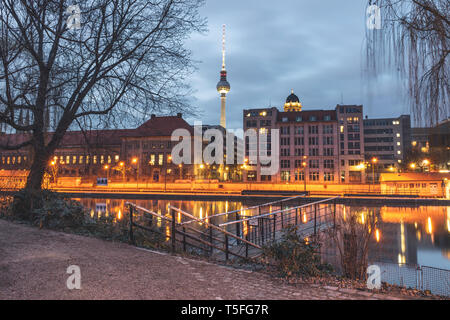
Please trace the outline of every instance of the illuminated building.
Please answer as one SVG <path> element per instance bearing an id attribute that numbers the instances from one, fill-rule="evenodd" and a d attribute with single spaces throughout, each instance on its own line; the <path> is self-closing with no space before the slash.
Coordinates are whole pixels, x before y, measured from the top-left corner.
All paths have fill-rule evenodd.
<path id="1" fill-rule="evenodd" d="M 338 106 L 333 110 L 304 110 L 299 98 L 291 90 L 291 95 L 287 97 L 283 113 L 274 107 L 263 109 L 250 109 L 243 112 L 244 131 L 255 128 L 260 134 L 265 133 L 270 134 L 272 129 L 280 129 L 280 150 L 277 150 L 280 158 L 280 168 L 277 175 L 271 176 L 261 174 L 261 163 L 250 163 L 244 179 L 248 181 L 261 182 L 270 182 L 325 183 L 337 183 L 341 182 L 364 183 L 365 178 L 359 165 L 363 162 L 362 113 L 362 106 Z M 245 146 L 246 156 L 251 158 L 259 154 L 258 146 L 250 145 L 250 139 L 246 137 Z M 275 151 L 268 147 L 271 153 Z"/>

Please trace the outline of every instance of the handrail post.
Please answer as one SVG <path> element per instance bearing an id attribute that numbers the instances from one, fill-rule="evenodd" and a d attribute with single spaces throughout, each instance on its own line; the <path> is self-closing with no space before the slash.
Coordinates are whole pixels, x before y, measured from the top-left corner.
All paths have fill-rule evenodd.
<path id="1" fill-rule="evenodd" d="M 236 223 L 236 234 L 239 238 L 241 236 L 240 233 L 240 223 Z M 240 220 L 240 216 L 237 212 L 236 214 L 236 221 L 239 221 Z M 241 241 L 237 240 L 237 244 L 240 244 L 240 242 Z"/>
<path id="2" fill-rule="evenodd" d="M 246 233 L 245 238 L 248 242 L 249 240 L 249 231 L 248 233 L 249 228 L 248 221 L 243 223 L 247 223 L 247 235 Z M 246 249 L 246 253 L 245 257 L 248 258 L 248 243 L 245 243 Z"/>
<path id="3" fill-rule="evenodd" d="M 229 245 L 228 236 L 229 235 L 225 234 L 225 257 L 227 262 L 229 258 Z"/>
<path id="4" fill-rule="evenodd" d="M 314 236 L 316 236 L 317 230 L 317 204 L 315 204 L 314 207 Z"/>
<path id="5" fill-rule="evenodd" d="M 276 233 L 276 222 L 277 214 L 274 214 L 274 218 L 273 221 L 274 219 L 273 230 L 273 241 L 275 241 Z"/>
<path id="6" fill-rule="evenodd" d="M 186 230 L 184 226 L 183 227 L 183 251 L 186 252 Z"/>
<path id="7" fill-rule="evenodd" d="M 210 256 L 212 255 L 213 251 L 213 231 L 211 226 L 209 226 L 209 235 L 210 251 Z"/>
<path id="8" fill-rule="evenodd" d="M 175 210 L 171 209 L 172 213 L 172 231 L 171 238 L 172 252 L 175 253 L 176 247 L 176 217 Z"/>
<path id="9" fill-rule="evenodd" d="M 133 209 L 132 205 L 129 205 L 129 243 L 133 245 L 135 244 L 135 242 L 133 232 Z"/>

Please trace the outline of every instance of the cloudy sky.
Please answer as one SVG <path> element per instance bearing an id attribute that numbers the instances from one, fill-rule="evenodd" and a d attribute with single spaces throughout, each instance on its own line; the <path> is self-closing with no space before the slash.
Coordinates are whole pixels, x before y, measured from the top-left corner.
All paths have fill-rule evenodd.
<path id="1" fill-rule="evenodd" d="M 276 1 L 262 0 L 208 0 L 201 13 L 208 19 L 208 33 L 201 35 L 194 35 L 186 45 L 192 50 L 194 59 L 199 61 L 198 70 L 190 80 L 195 93 L 194 104 L 200 111 L 197 118 L 208 124 L 218 124 L 220 120 L 220 99 L 215 87 L 218 81 L 221 64 L 221 37 L 223 24 L 227 25 L 227 62 L 228 80 L 232 86 L 227 101 L 227 128 L 242 128 L 242 109 L 247 108 L 262 108 L 270 105 L 281 108 L 292 88 L 299 97 L 305 109 L 330 109 L 341 103 L 342 95 L 344 104 L 364 104 L 365 114 L 371 117 L 390 117 L 410 112 L 404 97 L 403 90 L 394 77 L 388 74 L 381 75 L 377 81 L 369 80 L 364 71 L 364 43 L 366 28 L 365 0 L 280 0 Z"/>

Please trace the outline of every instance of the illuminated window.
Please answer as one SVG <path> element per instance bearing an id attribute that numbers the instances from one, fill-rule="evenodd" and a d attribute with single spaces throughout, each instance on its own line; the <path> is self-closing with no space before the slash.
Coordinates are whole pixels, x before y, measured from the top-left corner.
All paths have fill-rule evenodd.
<path id="1" fill-rule="evenodd" d="M 108 156 L 108 164 L 111 164 L 112 160 L 111 156 L 109 154 Z"/>
<path id="2" fill-rule="evenodd" d="M 103 164 L 104 164 L 104 159 L 105 161 L 104 156 L 105 155 L 101 155 L 100 159 L 100 163 Z"/>
<path id="3" fill-rule="evenodd" d="M 89 164 L 90 162 L 90 157 L 88 154 L 86 157 L 86 164 Z"/>
<path id="4" fill-rule="evenodd" d="M 13 158 L 12 156 L 12 164 L 15 164 L 16 160 L 16 159 L 15 155 Z"/>
<path id="5" fill-rule="evenodd" d="M 10 164 L 10 157 L 7 157 L 7 164 Z"/>
<path id="6" fill-rule="evenodd" d="M 118 162 L 120 158 L 119 155 L 115 155 L 115 162 Z"/>
<path id="7" fill-rule="evenodd" d="M 18 156 L 17 161 L 19 165 L 21 162 L 21 156 Z"/>
<path id="8" fill-rule="evenodd" d="M 159 154 L 158 157 L 158 165 L 162 166 L 163 164 L 164 159 L 164 155 L 163 154 Z"/>
<path id="9" fill-rule="evenodd" d="M 66 164 L 70 164 L 70 157 L 71 156 L 67 155 L 65 160 Z"/>
<path id="10" fill-rule="evenodd" d="M 73 162 L 71 163 L 76 164 L 77 162 L 77 156 L 73 156 Z"/>
<path id="11" fill-rule="evenodd" d="M 399 142 L 397 142 L 397 146 L 400 146 L 402 144 Z"/>
<path id="12" fill-rule="evenodd" d="M 84 156 L 80 155 L 82 156 L 79 156 L 79 164 L 83 164 Z"/>
<path id="13" fill-rule="evenodd" d="M 155 165 L 155 154 L 151 154 L 149 164 L 151 165 Z"/>
<path id="14" fill-rule="evenodd" d="M 402 134 L 398 133 L 395 135 L 399 138 L 402 136 L 400 135 Z"/>
<path id="15" fill-rule="evenodd" d="M 97 164 L 97 155 L 94 155 L 93 158 L 93 164 Z"/>

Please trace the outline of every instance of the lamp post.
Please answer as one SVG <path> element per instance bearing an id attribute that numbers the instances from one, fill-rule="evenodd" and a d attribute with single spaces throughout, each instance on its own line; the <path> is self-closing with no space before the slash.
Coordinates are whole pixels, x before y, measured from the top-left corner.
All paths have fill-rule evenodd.
<path id="1" fill-rule="evenodd" d="M 105 172 L 106 170 L 107 176 L 107 183 L 109 183 L 109 165 L 105 165 L 104 168 Z"/>
<path id="2" fill-rule="evenodd" d="M 120 162 L 119 165 L 120 169 L 121 168 L 123 180 L 123 183 L 125 183 L 125 164 L 124 162 Z"/>
<path id="3" fill-rule="evenodd" d="M 54 160 L 50 162 L 51 170 L 52 170 L 53 180 L 56 186 L 57 184 L 57 171 L 56 160 Z"/>
<path id="4" fill-rule="evenodd" d="M 167 167 L 169 160 L 171 163 L 172 157 L 170 154 L 169 157 L 168 155 L 165 162 L 164 173 L 164 190 L 166 193 L 167 187 L 167 169 L 168 171 Z"/>
<path id="5" fill-rule="evenodd" d="M 137 189 L 139 186 L 139 159 L 136 157 L 135 156 L 132 160 L 132 163 L 137 165 L 136 174 Z"/>
<path id="6" fill-rule="evenodd" d="M 372 164 L 372 183 L 374 186 L 375 182 L 375 165 L 378 161 L 379 160 L 375 157 L 374 156 L 371 160 Z"/>

